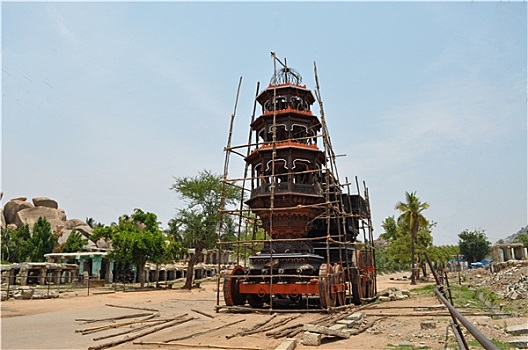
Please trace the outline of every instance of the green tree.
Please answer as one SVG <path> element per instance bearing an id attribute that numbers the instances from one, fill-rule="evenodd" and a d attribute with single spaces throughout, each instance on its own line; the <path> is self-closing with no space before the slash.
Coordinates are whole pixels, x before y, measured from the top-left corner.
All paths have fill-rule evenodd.
<path id="1" fill-rule="evenodd" d="M 88 243 L 88 239 L 84 238 L 84 237 L 80 232 L 75 229 L 73 229 L 67 239 L 63 247 L 62 246 L 62 251 L 68 253 L 73 252 L 77 252 L 82 251 L 83 247 Z"/>
<path id="2" fill-rule="evenodd" d="M 384 233 L 380 234 L 379 238 L 383 239 L 389 242 L 390 242 L 394 240 L 398 237 L 398 225 L 396 221 L 394 216 L 389 216 L 391 217 L 388 217 L 383 221 L 381 227 L 385 230 Z"/>
<path id="3" fill-rule="evenodd" d="M 490 252 L 491 248 L 491 244 L 488 240 L 484 230 L 476 230 L 470 231 L 466 229 L 458 235 L 460 241 L 458 242 L 460 253 L 465 256 L 466 260 L 470 263 L 477 262 L 483 259 Z"/>
<path id="4" fill-rule="evenodd" d="M 109 239 L 112 243 L 112 256 L 117 262 L 124 263 L 135 263 L 139 272 L 139 280 L 141 287 L 144 287 L 145 278 L 144 269 L 147 261 L 159 262 L 164 254 L 164 238 L 155 214 L 143 211 L 139 209 L 135 209 L 132 215 L 124 215 L 120 217 L 117 224 L 115 223 L 109 226 L 104 226 L 96 227 L 92 234 L 93 240 L 97 240 L 101 238 Z"/>
<path id="5" fill-rule="evenodd" d="M 11 263 L 24 262 L 28 260 L 33 247 L 31 240 L 31 235 L 28 224 L 16 229 L 9 229 L 1 230 L 1 247 L 2 261 Z"/>
<path id="6" fill-rule="evenodd" d="M 520 233 L 518 234 L 517 234 L 513 241 L 515 243 L 522 243 L 526 249 L 527 247 L 528 249 L 528 233 Z"/>
<path id="7" fill-rule="evenodd" d="M 1 257 L 0 259 L 2 263 L 9 262 L 10 250 L 12 245 L 10 243 L 11 234 L 9 229 L 1 229 L 0 232 L 0 243 L 1 241 L 0 250 Z"/>
<path id="8" fill-rule="evenodd" d="M 395 209 L 399 210 L 401 214 L 398 219 L 398 223 L 401 223 L 407 233 L 408 231 L 411 237 L 410 241 L 411 259 L 411 265 L 412 269 L 411 276 L 411 283 L 412 285 L 416 284 L 415 244 L 420 227 L 425 228 L 429 225 L 428 221 L 421 213 L 428 208 L 429 204 L 425 202 L 421 203 L 415 192 L 412 193 L 406 192 L 406 202 L 400 202 L 396 204 Z"/>
<path id="9" fill-rule="evenodd" d="M 104 226 L 102 223 L 98 222 L 97 222 L 91 217 L 86 217 L 86 221 L 85 219 L 86 224 L 92 228 L 93 229 L 97 227 Z"/>
<path id="10" fill-rule="evenodd" d="M 446 267 L 450 259 L 459 256 L 459 245 L 444 245 L 442 246 L 432 246 L 427 250 L 427 254 L 428 254 L 432 262 L 438 267 Z"/>
<path id="11" fill-rule="evenodd" d="M 51 225 L 45 217 L 40 217 L 34 225 L 31 240 L 32 249 L 30 255 L 30 260 L 36 262 L 45 261 L 44 255 L 52 252 L 54 247 L 57 243 L 57 237 L 53 233 L 51 229 Z"/>
<path id="12" fill-rule="evenodd" d="M 31 253 L 33 249 L 33 243 L 31 238 L 31 234 L 28 223 L 27 224 L 11 232 L 12 236 L 8 244 L 11 246 L 10 253 L 10 262 L 22 262 L 29 261 Z"/>
<path id="13" fill-rule="evenodd" d="M 194 247 L 195 253 L 189 261 L 184 289 L 191 289 L 194 276 L 194 265 L 198 262 L 203 249 L 212 249 L 216 244 L 218 237 L 217 231 L 219 228 L 219 210 L 222 204 L 222 196 L 224 196 L 225 205 L 235 205 L 241 197 L 240 191 L 238 188 L 226 185 L 221 181 L 221 176 L 213 174 L 210 171 L 204 170 L 194 177 L 185 177 L 175 178 L 175 182 L 170 189 L 178 193 L 181 198 L 187 203 L 187 207 L 179 210 L 176 215 L 170 222 L 173 227 L 172 231 L 180 234 L 185 247 Z M 224 227 L 221 228 L 222 232 Z"/>

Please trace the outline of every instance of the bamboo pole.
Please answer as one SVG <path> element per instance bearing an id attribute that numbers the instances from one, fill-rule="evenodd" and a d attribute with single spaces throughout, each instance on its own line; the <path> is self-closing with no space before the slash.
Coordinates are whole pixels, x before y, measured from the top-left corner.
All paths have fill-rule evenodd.
<path id="1" fill-rule="evenodd" d="M 146 308 L 129 306 L 119 305 L 109 304 L 105 304 L 106 306 L 118 308 L 122 308 L 139 310 L 156 312 L 160 312 L 159 311 L 158 309 Z"/>
<path id="2" fill-rule="evenodd" d="M 133 342 L 133 344 L 138 345 L 164 345 L 177 346 L 187 348 L 207 348 L 218 349 L 251 350 L 266 350 L 265 348 L 255 347 L 236 346 L 222 345 L 199 344 L 179 343 L 175 343 L 153 342 Z"/>
<path id="3" fill-rule="evenodd" d="M 212 319 L 215 317 L 211 315 L 202 311 L 194 309 L 191 309 L 191 311 L 195 312 L 204 316 L 208 317 Z"/>
<path id="4" fill-rule="evenodd" d="M 75 321 L 80 322 L 91 323 L 107 321 L 113 321 L 122 319 L 133 318 L 141 317 L 150 316 L 153 314 L 151 313 L 137 313 L 139 314 L 134 314 L 118 316 L 114 317 L 99 319 L 75 319 Z"/>
<path id="5" fill-rule="evenodd" d="M 113 328 L 117 328 L 130 325 L 133 324 L 138 323 L 138 320 L 134 321 L 131 321 L 119 323 L 112 323 L 112 324 L 95 327 L 79 330 L 74 331 L 77 333 L 82 333 L 82 335 L 84 335 L 94 333 L 105 330 Z M 150 319 L 159 315 L 159 313 L 157 314 L 153 314 L 139 321 L 145 321 Z"/>
<path id="6" fill-rule="evenodd" d="M 188 335 L 164 341 L 164 343 L 167 343 L 191 338 L 204 334 L 209 333 L 216 330 L 234 325 L 245 321 L 247 319 L 240 319 L 242 320 L 235 321 L 227 324 L 221 325 L 217 327 Z"/>
<path id="7" fill-rule="evenodd" d="M 139 321 L 136 323 L 144 323 L 148 322 L 154 324 L 149 324 L 139 327 L 128 330 L 121 332 L 104 336 L 97 337 L 92 339 L 95 341 L 111 338 L 122 335 L 131 333 L 136 332 L 143 329 L 155 326 L 169 321 L 165 320 L 148 320 L 146 321 Z"/>
<path id="8" fill-rule="evenodd" d="M 129 342 L 147 335 L 157 332 L 166 328 L 181 324 L 196 319 L 193 317 L 181 320 L 179 319 L 170 321 L 165 324 L 154 329 L 143 332 L 139 334 L 116 341 L 99 345 L 93 347 L 89 347 L 88 350 L 99 350 L 108 348 L 116 346 L 124 343 Z"/>

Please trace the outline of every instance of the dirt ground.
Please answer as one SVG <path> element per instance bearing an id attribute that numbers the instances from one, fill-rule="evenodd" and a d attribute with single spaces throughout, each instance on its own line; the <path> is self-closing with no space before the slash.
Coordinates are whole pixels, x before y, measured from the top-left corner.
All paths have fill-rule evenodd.
<path id="1" fill-rule="evenodd" d="M 274 349 L 286 339 L 275 339 L 263 333 L 225 338 L 273 317 L 267 313 L 229 313 L 222 310 L 216 314 L 216 281 L 202 283 L 200 290 L 185 291 L 178 289 L 143 292 L 120 292 L 87 296 L 81 292 L 62 293 L 59 298 L 35 300 L 9 300 L 1 303 L 1 349 L 86 349 L 124 338 L 124 336 L 95 340 L 95 338 L 120 332 L 126 328 L 112 329 L 86 335 L 75 331 L 110 323 L 106 322 L 84 323 L 77 319 L 100 319 L 146 312 L 132 309 L 112 307 L 107 304 L 160 310 L 159 318 L 167 319 L 185 314 L 195 318 L 188 322 L 170 327 L 135 340 L 145 342 L 161 342 L 215 328 L 207 333 L 179 341 L 180 345 L 141 345 L 130 342 L 115 346 L 111 349 L 175 349 L 224 347 L 228 349 Z M 387 349 L 394 345 L 412 345 L 418 348 L 443 349 L 446 339 L 446 331 L 450 318 L 446 316 L 409 316 L 417 313 L 412 307 L 419 307 L 439 305 L 439 301 L 433 296 L 418 297 L 413 294 L 409 299 L 378 304 L 361 309 L 366 315 L 366 324 L 376 321 L 373 326 L 360 334 L 344 339 L 325 337 L 318 349 Z M 511 337 L 503 331 L 507 325 L 519 324 L 526 321 L 513 318 L 493 320 L 488 316 L 468 317 L 487 337 L 506 341 Z M 410 288 L 408 280 L 401 280 L 401 274 L 382 276 L 378 277 L 378 291 L 389 287 Z M 310 323 L 317 324 L 319 320 L 328 315 L 321 313 L 307 313 L 280 327 Z M 421 330 L 420 322 L 432 318 L 436 323 L 436 329 Z M 298 343 L 296 349 L 315 349 L 301 343 L 303 331 L 296 336 Z M 449 348 L 456 348 L 456 342 L 449 331 Z M 293 316 L 290 314 L 279 314 L 273 321 Z M 228 325 L 239 320 L 243 321 L 233 325 Z M 115 323 L 127 322 L 126 318 Z M 208 314 L 211 318 L 196 311 Z M 468 341 L 473 338 L 468 334 Z"/>

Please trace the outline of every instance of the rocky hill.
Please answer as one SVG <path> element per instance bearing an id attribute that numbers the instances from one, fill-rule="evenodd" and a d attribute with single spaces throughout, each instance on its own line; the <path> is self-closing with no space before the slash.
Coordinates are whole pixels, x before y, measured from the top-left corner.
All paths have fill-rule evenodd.
<path id="1" fill-rule="evenodd" d="M 10 228 L 16 229 L 28 224 L 32 232 L 33 226 L 40 217 L 44 217 L 51 225 L 52 232 L 59 233 L 58 243 L 61 244 L 65 242 L 73 229 L 81 233 L 89 239 L 93 229 L 85 222 L 77 218 L 68 219 L 64 209 L 59 208 L 58 202 L 52 199 L 44 197 L 39 197 L 33 198 L 30 203 L 26 197 L 18 197 L 8 201 L 0 211 L 0 225 L 2 229 Z M 90 241 L 84 249 L 92 250 L 98 248 L 94 242 Z"/>

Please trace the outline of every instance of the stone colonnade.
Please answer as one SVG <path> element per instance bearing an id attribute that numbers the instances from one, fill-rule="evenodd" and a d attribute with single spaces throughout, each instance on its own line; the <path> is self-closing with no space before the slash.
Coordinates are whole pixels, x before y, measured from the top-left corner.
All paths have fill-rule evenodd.
<path id="1" fill-rule="evenodd" d="M 492 252 L 495 263 L 504 262 L 510 260 L 524 260 L 528 259 L 528 255 L 527 248 L 524 247 L 522 243 L 513 243 L 509 244 L 495 244 L 492 248 Z"/>

